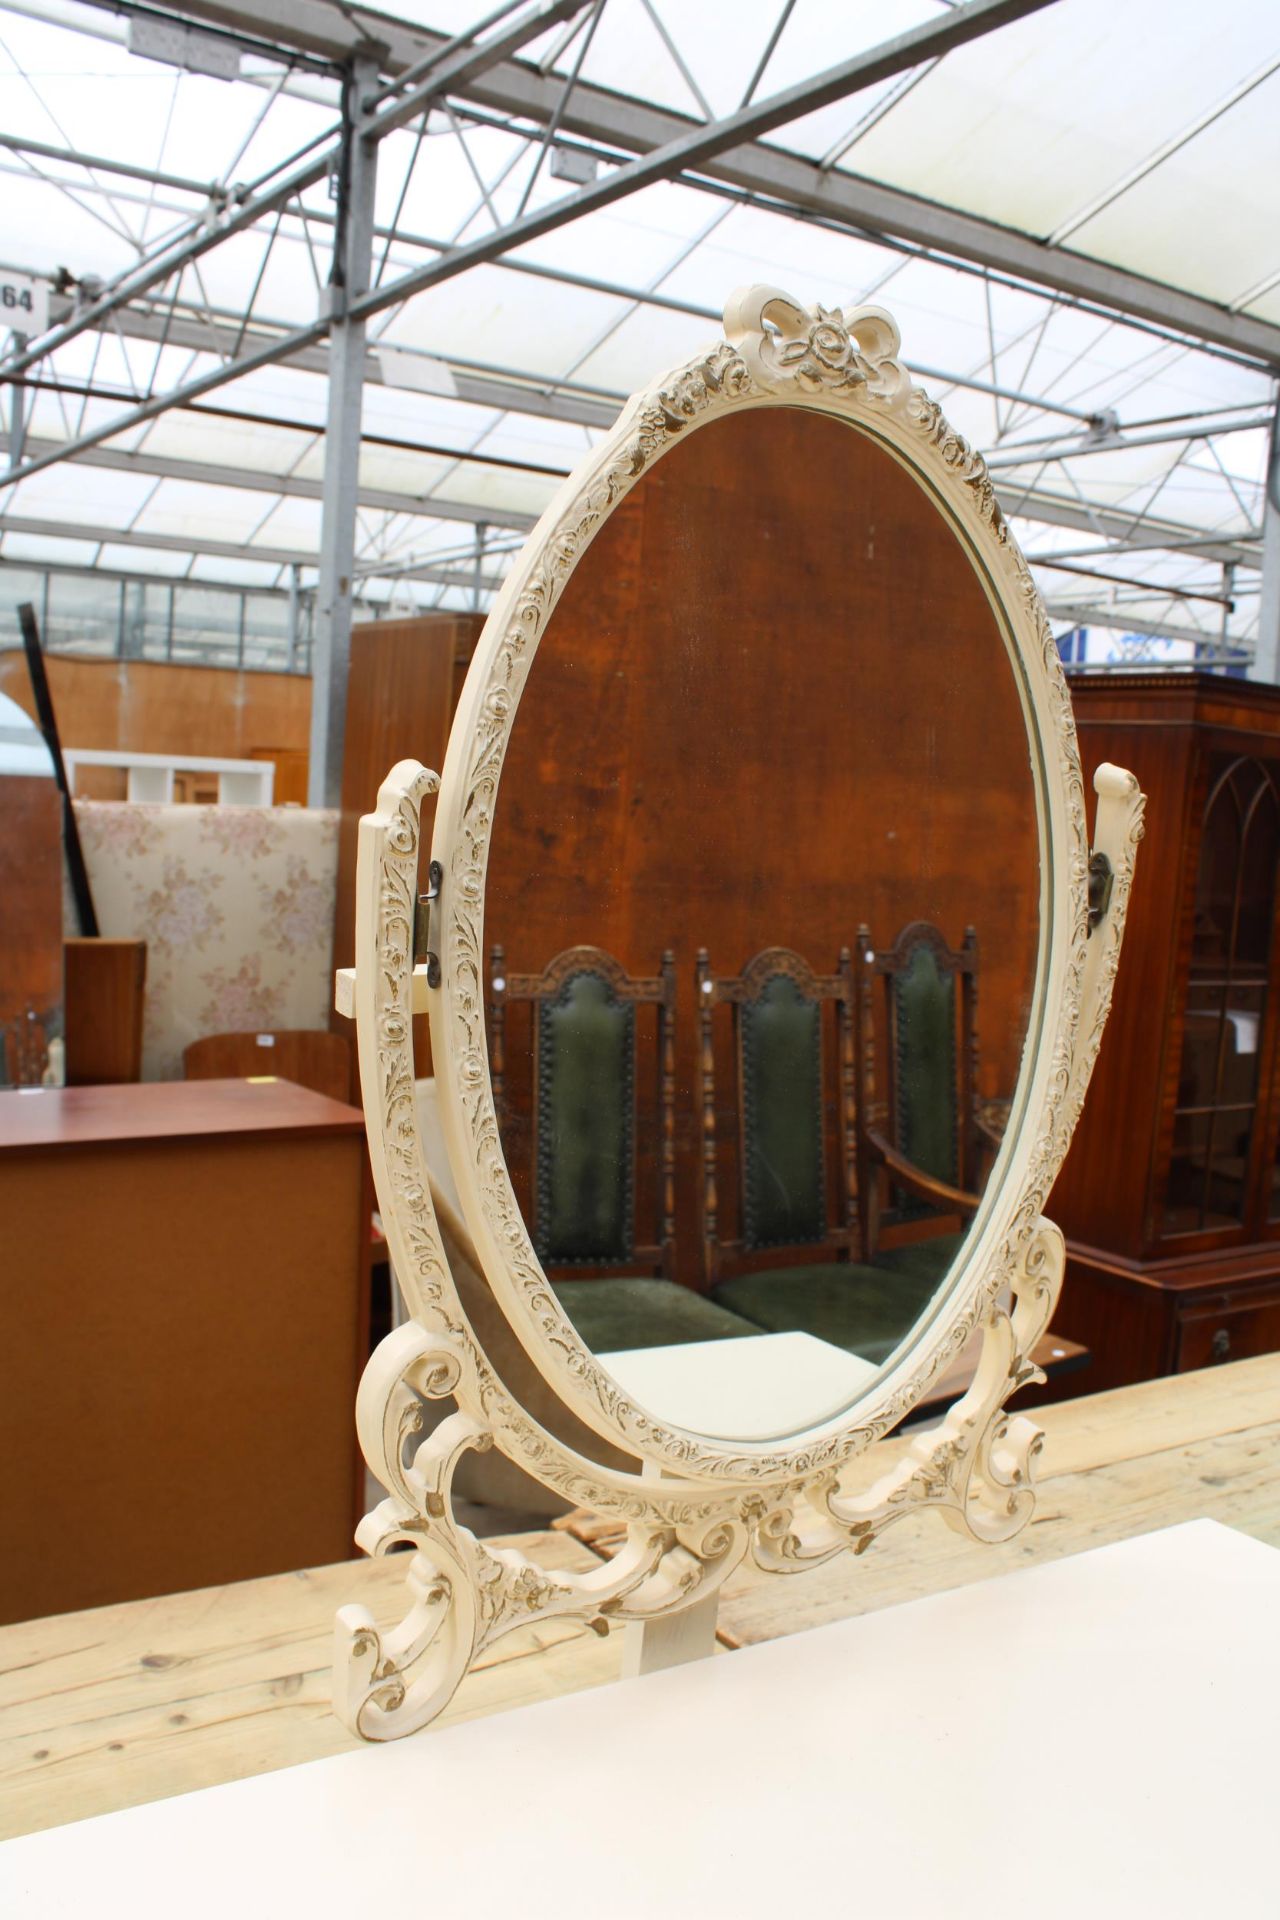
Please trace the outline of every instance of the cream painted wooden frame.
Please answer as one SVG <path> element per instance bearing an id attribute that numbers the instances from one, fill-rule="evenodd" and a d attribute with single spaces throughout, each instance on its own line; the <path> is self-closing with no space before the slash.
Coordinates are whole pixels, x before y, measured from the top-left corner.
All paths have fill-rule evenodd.
<path id="1" fill-rule="evenodd" d="M 1109 861 L 1114 882 L 1090 929 L 1090 847 L 1074 721 L 1054 638 L 1027 566 L 1001 514 L 985 466 L 898 362 L 899 331 L 884 309 L 806 311 L 779 290 L 754 286 L 729 301 L 723 339 L 628 402 L 616 425 L 560 491 L 526 544 L 489 616 L 457 711 L 442 778 L 410 761 L 393 769 L 360 829 L 355 972 L 339 979 L 338 1006 L 356 1015 L 362 1088 L 377 1192 L 395 1269 L 411 1318 L 379 1345 L 361 1382 L 356 1419 L 366 1459 L 389 1495 L 362 1523 L 356 1539 L 370 1553 L 409 1543 L 407 1617 L 384 1633 L 362 1607 L 342 1608 L 335 1629 L 335 1704 L 345 1723 L 367 1739 L 389 1739 L 427 1724 L 447 1702 L 471 1661 L 498 1636 L 532 1620 L 568 1615 L 604 1632 L 616 1621 L 656 1621 L 709 1598 L 745 1552 L 765 1568 L 788 1574 L 869 1545 L 894 1520 L 925 1506 L 981 1540 L 1005 1541 L 1030 1519 L 1038 1428 L 1003 1411 L 1010 1394 L 1040 1375 L 1027 1356 L 1052 1315 L 1064 1268 L 1063 1239 L 1041 1210 L 1071 1140 L 1109 1009 L 1145 803 L 1132 775 L 1104 764 L 1097 772 L 1096 850 Z M 840 1415 L 789 1440 L 729 1445 L 674 1426 L 632 1403 L 580 1340 L 542 1271 L 517 1205 L 499 1141 L 484 1035 L 483 898 L 499 776 L 524 682 L 560 593 L 597 530 L 638 479 L 683 438 L 729 413 L 762 406 L 807 406 L 868 435 L 911 472 L 962 540 L 996 613 L 1022 700 L 1037 801 L 1041 863 L 1040 940 L 1034 1013 L 1005 1141 L 966 1245 L 933 1307 L 861 1398 Z M 478 1257 L 504 1316 L 560 1401 L 590 1427 L 642 1463 L 638 1475 L 606 1468 L 565 1444 L 526 1412 L 499 1377 L 466 1317 L 443 1252 L 415 1112 L 412 1013 L 427 1007 L 448 1156 Z M 487 1547 L 453 1519 L 449 1483 L 462 1452 L 493 1445 L 568 1500 L 628 1521 L 627 1549 L 589 1575 L 549 1574 L 514 1552 Z M 908 1412 L 979 1328 L 982 1354 L 973 1384 L 940 1426 L 905 1444 L 900 1466 L 862 1494 L 841 1493 L 841 1469 Z M 435 922 L 441 968 L 438 988 L 414 964 L 421 801 L 438 789 L 433 856 L 443 872 Z M 449 1395 L 459 1408 L 422 1441 L 423 1399 Z"/>

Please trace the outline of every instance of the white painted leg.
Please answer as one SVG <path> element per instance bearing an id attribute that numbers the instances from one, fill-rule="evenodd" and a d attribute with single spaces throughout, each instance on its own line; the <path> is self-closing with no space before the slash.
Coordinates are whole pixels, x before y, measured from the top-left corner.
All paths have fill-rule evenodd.
<path id="1" fill-rule="evenodd" d="M 718 1589 L 705 1599 L 689 1606 L 670 1616 L 649 1622 L 631 1622 L 625 1626 L 621 1678 L 632 1678 L 709 1656 L 715 1651 L 719 1595 Z M 642 1477 L 646 1479 L 670 1478 L 652 1463 L 645 1462 Z"/>
<path id="2" fill-rule="evenodd" d="M 717 1590 L 702 1601 L 695 1603 L 668 1617 L 645 1623 L 628 1623 L 624 1631 L 622 1678 L 630 1678 L 709 1656 L 715 1649 L 719 1594 Z"/>

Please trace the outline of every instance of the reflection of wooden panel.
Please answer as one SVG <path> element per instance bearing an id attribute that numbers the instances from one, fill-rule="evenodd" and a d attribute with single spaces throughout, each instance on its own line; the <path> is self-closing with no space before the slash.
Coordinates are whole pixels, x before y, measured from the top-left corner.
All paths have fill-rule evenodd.
<path id="1" fill-rule="evenodd" d="M 652 972 L 664 947 L 677 951 L 681 1278 L 696 1273 L 693 972 L 697 947 L 707 946 L 716 973 L 732 973 L 768 944 L 789 945 L 826 971 L 865 919 L 884 946 L 913 918 L 931 919 L 956 946 L 971 923 L 979 944 L 980 1096 L 1006 1099 L 1014 1088 L 1033 986 L 1039 883 L 1034 800 L 1020 700 L 988 599 L 959 541 L 907 472 L 855 430 L 791 409 L 747 412 L 694 433 L 651 470 L 601 530 L 564 591 L 523 693 L 497 800 L 484 937 L 505 946 L 509 968 L 537 970 L 574 942 L 601 944 L 632 972 Z"/>
<path id="2" fill-rule="evenodd" d="M 255 757 L 252 750 L 269 743 L 305 754 L 308 744 L 311 682 L 308 676 L 188 666 L 159 662 L 90 660 L 52 653 L 45 658 L 63 746 L 238 758 Z M 0 689 L 29 712 L 34 711 L 22 653 L 0 653 Z"/>
<path id="3" fill-rule="evenodd" d="M 128 771 L 124 766 L 104 766 L 85 764 L 77 767 L 75 773 L 74 790 L 75 798 L 106 802 L 123 802 L 127 799 Z"/>
<path id="4" fill-rule="evenodd" d="M 141 1069 L 147 943 L 141 939 L 79 938 L 66 940 L 65 949 L 67 1085 L 138 1081 Z"/>
<path id="5" fill-rule="evenodd" d="M 175 770 L 173 777 L 173 789 L 172 798 L 174 804 L 191 804 L 214 805 L 219 801 L 219 778 L 216 773 L 196 770 Z"/>
<path id="6" fill-rule="evenodd" d="M 307 798 L 309 753 L 307 749 L 299 747 L 265 746 L 250 749 L 246 757 L 253 760 L 273 763 L 275 770 L 273 794 L 274 804 L 306 806 Z"/>
<path id="7" fill-rule="evenodd" d="M 184 1076 L 189 1080 L 248 1078 L 266 1075 L 289 1081 L 345 1103 L 351 1096 L 352 1044 L 347 1034 L 315 1030 L 282 1030 L 273 1032 L 230 1033 L 207 1036 L 189 1045 L 183 1054 Z"/>
<path id="8" fill-rule="evenodd" d="M 368 1195 L 361 1114 L 292 1085 L 209 1082 L 80 1088 L 0 1097 L 0 1233 L 7 1282 L 0 1305 L 6 1386 L 0 1401 L 0 1535 L 5 1543 L 0 1618 L 12 1620 L 305 1566 L 350 1555 L 353 1520 L 363 1508 L 363 1474 L 350 1411 L 367 1345 Z"/>
<path id="9" fill-rule="evenodd" d="M 335 968 L 354 963 L 354 900 L 356 845 L 359 817 L 373 810 L 379 788 L 394 763 L 411 756 L 439 773 L 442 766 L 454 709 L 483 620 L 477 615 L 438 614 L 400 621 L 380 621 L 357 625 L 352 634 L 345 739 L 333 958 Z M 417 1071 L 423 1077 L 431 1072 L 427 1022 L 424 1016 L 414 1022 Z M 435 801 L 429 799 L 423 807 L 423 847 L 429 845 Z M 348 1026 L 335 1015 L 335 1026 Z"/>
<path id="10" fill-rule="evenodd" d="M 48 1060 L 48 1044 L 62 1032 L 62 822 L 60 798 L 52 776 L 0 775 L 0 1085 L 39 1085 Z"/>

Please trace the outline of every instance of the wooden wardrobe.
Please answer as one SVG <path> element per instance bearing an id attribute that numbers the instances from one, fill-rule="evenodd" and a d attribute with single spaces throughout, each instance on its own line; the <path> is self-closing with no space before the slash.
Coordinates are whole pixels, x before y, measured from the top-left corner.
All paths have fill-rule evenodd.
<path id="1" fill-rule="evenodd" d="M 391 767 L 403 758 L 416 758 L 438 773 L 442 767 L 455 707 L 484 619 L 479 614 L 434 613 L 401 620 L 382 620 L 358 624 L 352 631 L 343 771 L 333 950 L 334 968 L 354 964 L 355 880 L 359 819 L 375 808 L 378 791 Z M 415 1049 L 419 1075 L 430 1074 L 430 1045 L 425 1016 L 415 1021 Z M 433 800 L 423 810 L 423 845 L 429 845 Z M 350 1022 L 335 1012 L 330 1018 L 333 1030 L 351 1035 Z"/>
<path id="2" fill-rule="evenodd" d="M 1053 1328 L 1092 1348 L 1091 1391 L 1280 1349 L 1280 821 L 1280 688 L 1201 672 L 1073 675 L 1071 685 L 1086 777 L 1104 759 L 1132 768 L 1148 797 L 1146 837 L 1138 864 L 1113 1009 L 1081 1123 L 1046 1210 L 1068 1236 L 1068 1277 Z"/>

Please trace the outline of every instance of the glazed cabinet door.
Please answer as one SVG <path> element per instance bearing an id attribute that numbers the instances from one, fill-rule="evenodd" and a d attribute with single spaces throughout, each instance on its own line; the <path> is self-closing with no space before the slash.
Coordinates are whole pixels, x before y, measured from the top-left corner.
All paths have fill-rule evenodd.
<path id="1" fill-rule="evenodd" d="M 1154 1225 L 1167 1251 L 1263 1237 L 1271 1220 L 1280 1229 L 1280 1193 L 1273 1170 L 1272 1081 L 1275 1050 L 1275 971 L 1280 949 L 1275 933 L 1280 842 L 1280 764 L 1249 756 L 1217 752 L 1209 758 L 1190 926 L 1168 1170 Z"/>

